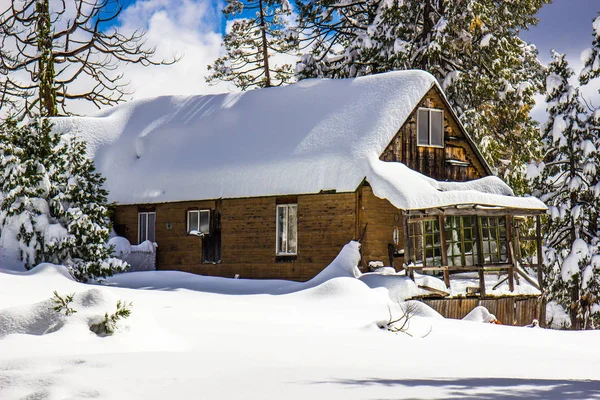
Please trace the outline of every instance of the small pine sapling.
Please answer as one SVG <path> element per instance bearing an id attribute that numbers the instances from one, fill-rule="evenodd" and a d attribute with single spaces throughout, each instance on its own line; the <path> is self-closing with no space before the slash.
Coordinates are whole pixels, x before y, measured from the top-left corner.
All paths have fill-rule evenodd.
<path id="1" fill-rule="evenodd" d="M 77 311 L 69 305 L 72 303 L 75 293 L 61 297 L 56 290 L 52 293 L 55 295 L 51 299 L 55 305 L 53 308 L 57 313 L 61 313 L 64 309 L 65 316 L 69 316 L 77 312 Z"/>
<path id="2" fill-rule="evenodd" d="M 94 324 L 90 326 L 90 330 L 100 336 L 105 336 L 112 335 L 118 327 L 117 328 L 117 323 L 119 320 L 128 318 L 131 314 L 132 302 L 127 303 L 120 300 L 117 300 L 116 310 L 113 314 L 109 315 L 105 312 L 104 320 L 98 323 Z"/>

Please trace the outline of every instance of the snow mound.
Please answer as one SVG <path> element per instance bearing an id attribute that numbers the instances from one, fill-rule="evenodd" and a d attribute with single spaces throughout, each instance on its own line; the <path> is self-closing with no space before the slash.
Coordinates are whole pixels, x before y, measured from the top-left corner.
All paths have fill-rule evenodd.
<path id="1" fill-rule="evenodd" d="M 381 266 L 383 267 L 376 268 L 373 272 L 377 274 L 386 275 L 394 275 L 396 274 L 396 270 L 394 268 L 390 267 L 385 267 Z"/>
<path id="2" fill-rule="evenodd" d="M 152 242 L 152 241 L 147 240 L 137 245 L 131 245 L 131 248 L 130 248 L 132 252 L 138 252 L 153 253 L 155 250 L 157 246 L 158 248 L 157 244 Z"/>
<path id="3" fill-rule="evenodd" d="M 53 264 L 49 263 L 43 263 L 36 266 L 30 270 L 25 273 L 25 275 L 35 276 L 42 277 L 45 279 L 50 279 L 63 277 L 69 279 L 67 280 L 75 281 L 69 270 L 66 266 Z"/>
<path id="4" fill-rule="evenodd" d="M 354 278 L 344 277 L 335 277 L 316 286 L 307 289 L 303 291 L 305 296 L 317 298 L 330 298 L 334 297 L 339 298 L 366 298 L 372 295 L 372 290 L 366 285 L 360 281 Z"/>
<path id="5" fill-rule="evenodd" d="M 546 322 L 548 327 L 552 329 L 567 329 L 571 327 L 571 320 L 569 315 L 562 306 L 554 301 L 549 301 L 546 305 Z"/>
<path id="6" fill-rule="evenodd" d="M 446 286 L 443 280 L 433 276 L 415 273 L 415 281 L 418 286 L 428 287 L 443 292 L 450 294 L 450 290 Z"/>
<path id="7" fill-rule="evenodd" d="M 125 238 L 120 236 L 116 236 L 111 238 L 108 242 L 108 247 L 113 246 L 113 251 L 112 255 L 118 257 L 122 257 L 127 255 L 131 253 L 131 245 L 129 241 Z"/>
<path id="8" fill-rule="evenodd" d="M 490 313 L 485 307 L 481 306 L 477 306 L 469 313 L 462 320 L 484 323 L 492 323 L 497 321 L 495 315 Z"/>
<path id="9" fill-rule="evenodd" d="M 77 312 L 67 317 L 64 311 L 58 312 L 54 310 L 55 304 L 51 298 L 40 302 L 12 307 L 5 309 L 0 309 L 0 338 L 11 334 L 44 335 L 56 332 L 69 324 L 74 325 L 79 325 L 84 331 L 91 321 L 102 319 L 104 313 L 116 304 L 116 299 L 99 289 L 95 288 L 82 292 L 75 293 L 72 301 L 68 306 Z M 59 293 L 63 298 L 69 293 Z"/>
<path id="10" fill-rule="evenodd" d="M 416 316 L 428 318 L 440 319 L 444 319 L 444 317 L 432 308 L 426 304 L 420 301 L 415 300 L 411 300 L 400 304 L 404 312 L 409 308 L 411 316 Z"/>
<path id="11" fill-rule="evenodd" d="M 429 293 L 421 289 L 407 276 L 399 275 L 386 275 L 374 273 L 367 273 L 360 276 L 359 279 L 371 288 L 386 288 L 388 292 L 390 299 L 395 302 L 401 302 L 419 295 Z"/>
<path id="12" fill-rule="evenodd" d="M 56 313 L 53 309 L 54 305 L 51 300 L 46 300 L 32 305 L 18 306 L 5 309 L 0 309 L 0 338 L 12 334 L 44 335 L 56 331 L 64 326 L 65 318 L 63 314 Z"/>
<path id="13" fill-rule="evenodd" d="M 361 257 L 360 254 L 360 243 L 356 241 L 352 241 L 345 245 L 333 261 L 323 270 L 316 276 L 306 283 L 309 287 L 316 286 L 334 278 L 345 277 L 357 278 L 361 276 L 358 266 Z"/>

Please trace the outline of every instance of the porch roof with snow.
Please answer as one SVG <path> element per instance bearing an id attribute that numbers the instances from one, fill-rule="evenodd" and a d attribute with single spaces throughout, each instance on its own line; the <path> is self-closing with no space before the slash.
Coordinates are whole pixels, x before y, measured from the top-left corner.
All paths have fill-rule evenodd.
<path id="1" fill-rule="evenodd" d="M 225 94 L 188 96 L 164 96 L 126 103 L 87 117 L 56 118 L 54 122 L 56 131 L 77 133 L 87 142 L 89 155 L 94 159 L 96 167 L 107 179 L 105 186 L 109 193 L 109 200 L 122 204 L 139 204 L 208 199 L 318 193 L 322 191 L 354 192 L 366 178 L 377 196 L 387 199 L 398 208 L 408 210 L 471 204 L 544 210 L 545 206 L 536 198 L 516 198 L 509 187 L 495 176 L 464 183 L 437 182 L 399 163 L 389 163 L 378 160 L 380 155 L 428 91 L 438 85 L 434 77 L 424 71 L 400 71 L 351 79 L 317 79 L 305 80 L 288 86 Z"/>

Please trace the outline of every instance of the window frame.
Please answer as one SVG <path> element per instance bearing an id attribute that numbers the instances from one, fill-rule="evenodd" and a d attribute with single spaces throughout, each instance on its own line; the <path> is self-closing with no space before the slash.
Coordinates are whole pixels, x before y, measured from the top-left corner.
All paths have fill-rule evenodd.
<path id="1" fill-rule="evenodd" d="M 146 220 L 145 240 L 150 240 L 148 235 L 149 229 L 149 215 L 154 215 L 153 226 L 153 230 L 152 234 L 153 238 L 152 242 L 156 242 L 156 211 L 138 211 L 138 244 L 140 244 L 144 241 L 141 240 L 141 221 L 144 216 Z"/>
<path id="2" fill-rule="evenodd" d="M 297 256 L 298 250 L 298 203 L 287 203 L 283 204 L 276 204 L 276 219 L 275 252 L 276 256 Z M 279 237 L 280 233 L 279 218 L 279 210 L 285 208 L 286 210 L 292 207 L 296 209 L 296 223 L 295 227 L 296 247 L 295 252 L 291 252 L 287 251 L 287 236 L 286 239 L 286 251 L 282 251 L 279 247 Z M 286 215 L 284 222 L 284 229 L 289 232 L 289 219 L 286 217 L 289 215 L 289 211 L 286 211 L 285 215 Z"/>
<path id="3" fill-rule="evenodd" d="M 441 228 L 439 218 L 433 217 L 420 218 L 407 221 L 407 228 L 412 260 L 416 265 L 421 265 L 424 267 L 433 267 L 442 266 L 443 262 L 442 252 L 444 251 L 441 239 Z M 431 266 L 428 262 L 428 253 L 432 255 L 429 258 L 432 262 Z"/>
<path id="4" fill-rule="evenodd" d="M 210 209 L 188 209 L 186 215 L 186 234 L 190 235 L 190 213 L 198 213 L 197 217 L 198 229 L 199 232 L 205 235 L 209 235 L 211 231 L 211 219 Z M 200 231 L 200 226 L 201 228 L 200 221 L 201 221 L 200 217 L 202 213 L 208 213 L 208 230 L 209 231 L 205 232 Z"/>
<path id="5" fill-rule="evenodd" d="M 478 216 L 479 234 L 480 239 L 483 264 L 505 264 L 510 263 L 508 232 L 509 228 L 505 216 L 485 216 Z M 492 245 L 496 246 L 495 250 L 492 250 Z"/>
<path id="6" fill-rule="evenodd" d="M 423 147 L 444 148 L 445 146 L 444 118 L 444 110 L 442 109 L 426 107 L 419 107 L 417 110 L 417 120 L 416 125 L 417 147 Z M 432 125 L 431 120 L 433 112 L 439 112 L 441 115 L 442 124 L 441 125 L 441 145 L 432 144 Z M 428 143 L 424 144 L 420 143 L 419 126 L 420 128 L 420 111 L 428 111 Z"/>
<path id="7" fill-rule="evenodd" d="M 449 266 L 454 266 L 465 267 L 476 266 L 479 262 L 476 220 L 477 216 L 473 215 L 458 216 L 456 215 L 450 215 L 444 217 L 445 225 L 445 242 L 447 258 Z M 464 251 L 469 245 L 471 249 L 470 254 Z M 457 234 L 456 241 L 452 234 L 454 230 Z M 460 259 L 460 264 L 456 264 L 456 259 Z M 458 248 L 458 252 L 454 251 Z"/>

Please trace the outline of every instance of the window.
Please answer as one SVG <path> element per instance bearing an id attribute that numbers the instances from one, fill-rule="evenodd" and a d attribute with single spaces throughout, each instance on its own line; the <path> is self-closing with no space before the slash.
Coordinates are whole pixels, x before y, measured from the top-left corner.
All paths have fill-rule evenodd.
<path id="1" fill-rule="evenodd" d="M 422 146 L 443 147 L 443 129 L 444 125 L 443 110 L 423 108 L 419 108 L 417 116 L 417 129 L 418 145 Z"/>
<path id="2" fill-rule="evenodd" d="M 138 244 L 148 240 L 155 243 L 155 212 L 138 212 Z"/>
<path id="3" fill-rule="evenodd" d="M 296 255 L 297 251 L 297 204 L 282 204 L 277 206 L 277 221 L 276 244 L 276 251 L 277 255 Z"/>
<path id="4" fill-rule="evenodd" d="M 448 266 L 472 266 L 477 264 L 477 248 L 475 232 L 475 217 L 471 216 L 446 216 L 445 221 L 445 236 L 447 251 Z"/>
<path id="5" fill-rule="evenodd" d="M 508 261 L 508 251 L 506 221 L 505 217 L 479 217 L 480 234 L 482 245 L 482 250 L 484 261 L 484 263 L 503 263 Z"/>
<path id="6" fill-rule="evenodd" d="M 410 243 L 412 247 L 412 254 L 416 265 L 431 266 L 442 266 L 442 252 L 441 237 L 439 219 L 432 219 L 409 221 L 408 226 L 408 232 Z"/>
<path id="7" fill-rule="evenodd" d="M 187 214 L 187 233 L 202 234 L 208 235 L 210 232 L 210 210 L 189 210 Z"/>

